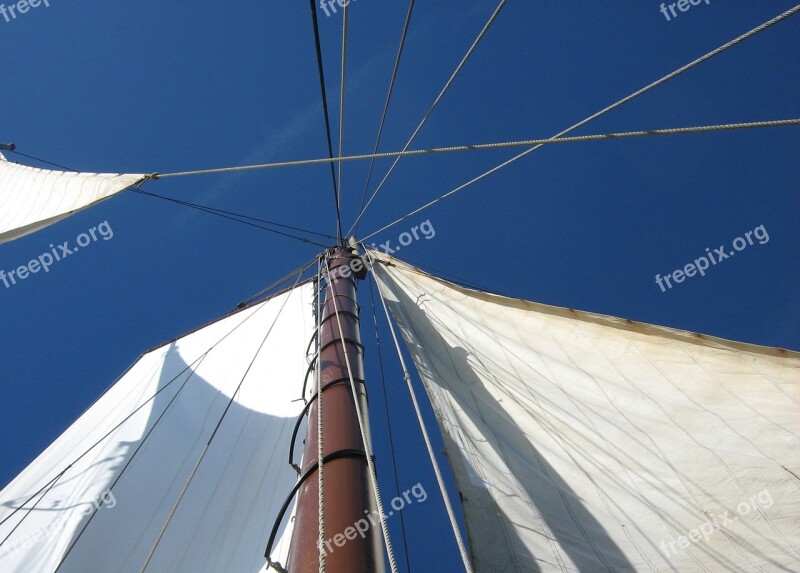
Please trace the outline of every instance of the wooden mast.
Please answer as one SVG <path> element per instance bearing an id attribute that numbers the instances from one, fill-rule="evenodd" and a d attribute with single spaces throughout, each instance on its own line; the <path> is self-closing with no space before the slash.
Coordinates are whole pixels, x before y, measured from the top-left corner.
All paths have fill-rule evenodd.
<path id="1" fill-rule="evenodd" d="M 321 393 L 323 401 L 323 440 L 324 452 L 323 477 L 325 538 L 321 544 L 319 538 L 317 408 L 318 401 L 314 400 L 309 413 L 301 475 L 309 474 L 298 492 L 296 517 L 287 568 L 290 573 L 314 573 L 320 570 L 320 550 L 325 553 L 327 573 L 383 573 L 384 567 L 380 523 L 370 485 L 369 472 L 345 356 L 346 350 L 368 437 L 367 400 L 364 382 L 363 349 L 360 336 L 359 309 L 356 299 L 356 280 L 365 276 L 365 266 L 355 251 L 340 245 L 328 250 L 327 265 L 332 279 L 326 287 L 319 334 L 320 379 L 315 381 L 315 398 Z M 323 271 L 323 278 L 328 279 L 328 271 Z"/>

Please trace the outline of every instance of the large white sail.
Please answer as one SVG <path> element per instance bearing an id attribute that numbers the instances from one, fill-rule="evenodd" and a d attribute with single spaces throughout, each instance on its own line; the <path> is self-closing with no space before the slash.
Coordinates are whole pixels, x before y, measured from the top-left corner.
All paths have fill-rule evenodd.
<path id="1" fill-rule="evenodd" d="M 0 493 L 0 572 L 132 572 L 256 572 L 265 568 L 264 550 L 273 521 L 297 477 L 289 464 L 288 447 L 294 423 L 303 406 L 301 395 L 307 364 L 305 350 L 314 331 L 311 284 L 306 284 L 221 320 L 143 355 L 100 399 Z M 288 518 L 272 556 L 285 562 L 292 524 Z"/>
<path id="2" fill-rule="evenodd" d="M 373 253 L 381 259 L 375 266 L 380 287 L 399 325 L 434 406 L 459 488 L 476 572 L 798 571 L 800 560 L 800 354 L 487 294 L 453 285 L 389 257 Z"/>
<path id="3" fill-rule="evenodd" d="M 142 181 L 145 176 L 140 174 L 114 174 L 80 173 L 47 170 L 9 162 L 0 153 L 0 243 L 10 241 L 38 230 Z"/>

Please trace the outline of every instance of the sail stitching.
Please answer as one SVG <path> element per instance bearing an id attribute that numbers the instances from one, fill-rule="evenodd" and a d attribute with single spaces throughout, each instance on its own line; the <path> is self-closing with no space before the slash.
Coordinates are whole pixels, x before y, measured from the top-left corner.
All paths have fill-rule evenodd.
<path id="1" fill-rule="evenodd" d="M 563 444 L 560 440 L 556 439 L 553 433 L 554 432 L 557 433 L 557 431 L 553 426 L 553 432 L 552 432 L 547 432 L 550 433 L 554 440 L 555 441 L 560 444 L 565 453 L 572 458 L 574 463 L 579 467 L 581 466 L 578 463 L 573 457 L 567 448 Z M 624 413 L 619 410 L 613 402 L 607 396 L 607 398 L 611 404 L 617 411 L 621 415 L 630 423 L 635 427 L 636 427 Z M 552 373 L 548 376 L 550 382 L 552 383 L 556 386 L 563 391 L 564 391 L 559 384 L 556 383 L 556 379 Z M 691 555 L 691 556 L 699 566 L 703 568 L 704 570 L 708 570 L 707 568 L 694 557 L 694 555 Z M 576 368 L 580 369 L 580 367 L 576 364 L 574 362 L 571 357 L 568 357 L 569 359 L 573 364 Z M 567 393 L 567 398 L 571 400 L 576 407 L 578 407 L 578 404 L 574 402 L 568 394 Z M 555 341 L 556 339 L 555 335 L 551 331 L 550 335 Z M 687 486 L 686 485 L 687 490 L 691 496 L 691 489 Z M 547 325 L 543 323 L 542 324 L 543 328 L 547 329 Z M 674 467 L 673 468 L 670 463 L 670 467 L 672 467 L 673 471 L 677 471 Z M 596 427 L 595 429 L 596 433 L 600 436 L 600 433 L 596 431 Z M 671 530 L 668 526 L 668 528 L 671 533 Z M 547 368 L 546 364 L 544 368 Z M 594 427 L 594 424 L 591 425 Z M 594 483 L 594 480 L 591 481 Z M 595 486 L 596 488 L 596 483 Z"/>
<path id="2" fill-rule="evenodd" d="M 754 414 L 764 419 L 778 428 L 794 435 L 785 428 L 759 412 L 724 384 L 721 379 L 702 364 L 692 355 L 687 351 L 683 344 L 673 341 L 674 345 L 678 346 L 679 350 L 686 355 L 713 380 L 728 393 L 740 402 Z M 788 546 L 792 548 L 796 555 L 800 555 L 800 551 L 796 545 L 781 532 L 772 519 L 767 516 L 757 504 L 754 508 L 770 527 L 776 535 L 780 537 Z M 769 455 L 750 439 L 738 431 L 715 412 L 710 412 L 728 427 L 730 431 L 734 433 L 746 442 L 764 457 L 775 463 L 773 457 Z M 741 483 L 740 478 L 733 472 L 732 477 L 733 481 L 738 485 L 743 494 L 750 494 L 747 490 Z M 692 398 L 693 403 L 697 404 Z"/>
<path id="3" fill-rule="evenodd" d="M 636 549 L 640 556 L 652 570 L 658 570 L 646 552 L 644 552 L 625 526 L 622 519 L 614 513 L 609 496 L 603 490 L 594 478 L 574 456 L 561 439 L 556 440 L 573 462 L 584 474 L 591 483 L 597 495 L 602 502 L 606 512 L 616 520 L 628 540 Z M 584 416 L 586 426 L 591 428 L 596 435 L 604 444 L 606 450 L 629 480 L 627 484 L 639 490 L 624 464 L 620 460 L 611 444 L 577 400 L 570 395 L 557 380 L 556 376 L 547 364 L 543 362 L 543 367 L 547 370 L 549 381 L 558 388 L 576 409 Z M 557 337 L 546 323 L 540 322 L 543 328 L 552 339 L 556 341 L 565 359 L 576 369 L 600 386 L 596 378 L 575 362 L 572 356 L 565 352 Z M 612 401 L 603 390 L 604 395 L 611 405 L 618 410 Z M 576 328 L 580 333 L 580 323 Z"/>
<path id="4" fill-rule="evenodd" d="M 501 441 L 496 439 L 495 444 L 498 450 L 498 455 L 502 460 L 508 470 L 509 477 L 514 483 L 517 495 L 524 500 L 526 504 L 534 515 L 538 518 L 541 524 L 541 515 L 533 505 L 531 501 L 521 488 L 518 480 L 513 473 L 509 455 Z M 488 486 L 486 491 L 495 490 L 499 490 L 484 472 L 484 464 L 480 463 L 481 453 L 473 447 L 473 451 L 470 453 L 483 474 L 482 477 L 484 481 Z M 481 409 L 479 401 L 473 392 L 470 390 L 474 408 L 483 424 L 488 430 L 491 426 L 485 416 Z M 498 523 L 498 526 L 502 533 L 506 541 L 506 546 L 511 550 L 512 544 L 511 536 L 507 528 Z M 451 318 L 461 327 L 462 339 L 466 341 L 467 337 L 462 324 L 461 317 L 451 309 Z M 487 496 L 495 511 L 495 515 L 500 515 L 501 509 L 497 498 L 489 493 Z M 523 571 L 522 566 L 520 565 L 518 556 L 515 551 L 510 550 L 509 553 L 517 571 Z M 418 305 L 430 322 L 434 322 L 433 312 L 429 312 L 424 309 L 424 302 Z M 459 371 L 448 351 L 447 356 L 450 368 L 454 373 Z M 555 555 L 561 566 L 561 570 L 565 572 L 567 571 L 560 554 Z M 552 545 L 553 540 L 552 531 L 545 527 L 547 531 L 546 537 Z M 489 439 L 479 433 L 480 439 L 488 443 Z M 435 293 L 429 293 L 432 299 L 436 300 L 437 298 Z M 539 456 L 533 450 L 532 452 L 536 457 L 538 462 L 540 462 Z M 436 317 L 436 321 L 442 323 L 443 319 L 440 317 Z M 433 362 L 428 356 L 428 362 L 431 366 Z M 473 441 L 477 439 L 470 435 L 469 439 Z M 448 404 L 450 410 L 452 410 L 452 405 Z"/>
<path id="5" fill-rule="evenodd" d="M 670 469 L 685 488 L 687 494 L 695 500 L 695 507 L 700 505 L 692 493 L 692 489 L 686 482 L 689 478 L 685 476 L 672 464 L 663 450 L 653 438 L 641 428 L 622 410 L 618 406 L 599 382 L 595 380 L 596 385 L 611 407 L 634 429 L 645 437 L 649 442 L 650 446 Z M 601 352 L 595 341 L 586 335 L 586 338 L 603 357 L 611 368 L 630 386 L 633 391 L 637 391 L 627 375 L 613 362 Z M 649 509 L 655 512 L 670 535 L 675 536 L 675 524 L 670 524 L 661 509 L 652 504 L 648 504 Z M 708 571 L 704 564 L 695 556 L 691 547 L 686 547 L 685 551 L 694 561 L 697 566 Z M 630 483 L 639 493 L 642 500 L 646 499 L 640 488 L 633 479 L 629 477 Z M 650 399 L 666 416 L 672 420 L 668 413 L 655 401 Z M 684 503 L 683 509 L 690 510 L 696 508 Z M 628 472 L 624 464 L 620 464 L 627 474 Z M 627 431 L 623 427 L 615 426 L 622 431 Z M 643 447 L 648 448 L 643 443 L 636 441 Z M 628 341 L 635 346 L 633 340 Z M 646 555 L 642 555 L 646 559 L 650 560 Z M 582 325 L 577 328 L 583 330 Z M 730 567 L 734 565 L 729 562 Z"/>
<path id="6" fill-rule="evenodd" d="M 701 449 L 708 451 L 726 471 L 730 477 L 741 489 L 741 485 L 733 472 L 717 453 L 701 443 L 668 412 L 662 406 L 658 405 L 672 424 L 686 435 L 688 439 Z M 640 348 L 638 343 L 634 341 L 633 346 L 653 367 L 663 379 L 687 400 L 702 408 L 669 378 L 666 372 Z M 749 554 L 744 552 L 732 533 L 725 528 L 719 528 L 722 534 L 736 552 L 749 562 L 752 567 L 762 570 L 751 558 Z M 686 484 L 682 474 L 671 465 L 677 476 L 684 485 L 696 508 L 708 516 L 708 514 L 692 489 Z M 710 496 L 705 490 L 703 493 Z"/>
<path id="7" fill-rule="evenodd" d="M 607 395 L 605 391 L 600 387 L 601 390 L 612 407 L 634 428 L 645 436 L 674 474 L 684 487 L 687 494 L 693 499 L 695 507 L 700 507 L 699 502 L 694 494 L 692 489 L 686 482 L 688 478 L 681 473 L 669 460 L 657 443 L 647 433 L 642 430 L 623 412 L 619 408 Z M 673 528 L 664 518 L 662 513 L 656 508 L 651 508 L 659 515 L 667 530 L 674 536 Z M 690 548 L 686 548 L 686 551 L 698 566 L 708 571 L 704 564 L 694 555 Z M 615 364 L 611 363 L 611 366 L 635 389 L 625 374 L 620 371 Z M 677 424 L 660 404 L 653 401 L 658 408 L 677 426 Z M 555 377 L 550 373 L 550 381 L 555 384 Z M 547 330 L 547 326 L 542 322 L 542 326 Z M 733 567 L 733 564 L 729 562 L 729 566 Z M 555 337 L 551 332 L 550 337 Z M 570 357 L 570 361 L 574 363 Z"/>

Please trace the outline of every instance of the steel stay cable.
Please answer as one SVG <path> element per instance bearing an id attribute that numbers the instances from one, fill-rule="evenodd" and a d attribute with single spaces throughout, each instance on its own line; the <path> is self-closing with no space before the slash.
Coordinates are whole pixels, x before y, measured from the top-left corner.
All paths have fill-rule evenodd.
<path id="1" fill-rule="evenodd" d="M 253 170 L 312 165 L 319 164 L 387 158 L 400 156 L 407 157 L 441 153 L 487 150 L 550 144 L 581 142 L 638 137 L 657 136 L 756 128 L 776 127 L 796 125 L 800 124 L 800 118 L 733 123 L 645 130 L 553 138 L 545 138 L 514 141 L 439 147 L 400 151 L 394 151 L 344 156 L 340 158 L 321 158 L 268 163 L 163 174 L 153 174 L 149 177 L 157 179 L 172 177 L 200 175 Z"/>
<path id="2" fill-rule="evenodd" d="M 340 95 L 339 124 L 338 157 L 343 156 L 344 132 L 345 93 L 346 79 L 346 66 L 348 23 L 348 1 L 343 6 L 342 33 L 341 58 Z M 341 212 L 340 208 L 342 189 L 342 162 L 338 160 L 338 185 L 336 194 L 337 230 L 337 238 L 340 243 L 342 241 L 341 222 Z"/>
<path id="3" fill-rule="evenodd" d="M 550 140 L 555 140 L 565 135 L 662 84 L 682 73 L 759 33 L 765 29 L 791 16 L 800 11 L 800 4 L 760 25 L 670 73 L 595 113 L 551 137 Z M 409 213 L 363 238 L 365 240 L 420 212 L 425 209 L 498 171 L 521 158 L 542 147 L 544 143 L 540 143 L 498 165 Z"/>
<path id="4" fill-rule="evenodd" d="M 391 457 L 396 490 L 399 494 L 400 490 L 398 473 L 395 450 L 393 433 L 389 408 L 382 351 L 378 329 L 378 322 L 375 304 L 374 289 L 374 276 L 370 274 L 370 290 L 372 313 L 378 360 L 381 377 L 381 383 L 383 394 L 384 409 L 386 418 Z M 399 512 L 400 518 L 403 546 L 406 563 L 406 569 L 410 573 L 410 561 L 407 540 L 405 522 L 403 512 Z"/>
<path id="5" fill-rule="evenodd" d="M 329 157 L 333 158 L 333 151 L 326 89 L 319 31 L 315 0 L 309 0 L 315 44 L 315 48 L 322 103 L 326 132 L 327 144 Z M 333 185 L 334 199 L 334 203 L 336 208 L 337 224 L 337 237 L 341 236 L 339 204 L 338 197 L 338 186 L 335 169 L 332 162 L 330 167 Z"/>
<path id="6" fill-rule="evenodd" d="M 415 3 L 415 0 L 410 0 L 402 33 L 392 72 L 385 102 L 373 151 L 373 154 L 377 153 L 381 139 L 390 103 L 401 58 L 410 24 L 412 14 Z M 370 164 L 364 189 L 362 194 L 361 203 L 359 207 L 359 212 L 363 209 L 372 175 L 375 163 L 375 158 L 373 157 Z M 353 231 L 357 230 L 357 224 L 353 229 Z"/>
<path id="7" fill-rule="evenodd" d="M 249 220 L 288 229 L 306 233 L 329 239 L 335 239 L 334 236 L 302 228 L 275 222 L 243 214 L 173 198 L 142 190 L 139 186 L 130 189 L 132 191 L 144 195 L 160 199 L 180 205 L 200 210 L 215 215 L 229 215 L 226 218 L 236 221 L 238 219 L 231 219 L 233 217 Z M 303 237 L 299 237 L 287 234 L 286 236 L 300 240 L 305 240 Z M 264 229 L 272 232 L 272 229 Z M 241 223 L 246 221 L 237 221 Z"/>
<path id="8" fill-rule="evenodd" d="M 433 103 L 404 146 L 402 151 L 406 151 L 449 89 L 488 31 L 497 18 L 507 2 L 507 0 L 501 0 L 472 44 Z M 385 175 L 377 187 L 359 213 L 347 234 L 350 235 L 353 230 L 357 227 L 361 219 L 395 168 L 402 156 L 397 156 Z"/>
<path id="9" fill-rule="evenodd" d="M 384 310 L 397 353 L 403 372 L 403 376 L 408 388 L 430 459 L 452 528 L 466 572 L 473 573 L 472 565 L 449 497 L 449 493 L 443 478 L 439 464 L 436 458 L 426 425 L 412 384 L 410 375 L 402 353 L 395 329 L 390 317 L 383 292 L 381 283 L 378 282 L 378 291 Z M 373 261 L 371 267 L 375 264 L 375 257 L 370 257 Z"/>

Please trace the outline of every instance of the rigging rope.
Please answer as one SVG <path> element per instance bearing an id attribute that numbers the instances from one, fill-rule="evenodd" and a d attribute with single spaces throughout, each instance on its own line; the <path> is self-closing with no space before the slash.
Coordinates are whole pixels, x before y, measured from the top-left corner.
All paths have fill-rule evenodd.
<path id="1" fill-rule="evenodd" d="M 595 113 L 551 137 L 550 140 L 555 140 L 563 136 L 643 94 L 707 60 L 759 33 L 769 27 L 791 16 L 800 11 L 800 4 L 764 23 L 668 74 L 646 86 Z M 446 198 L 481 180 L 534 151 L 542 147 L 544 143 L 540 143 L 511 158 L 413 211 L 363 238 L 365 240 L 383 231 Z"/>
<path id="2" fill-rule="evenodd" d="M 187 371 L 200 364 L 209 353 L 255 315 L 258 310 L 246 318 L 213 344 L 194 361 L 186 366 L 152 395 L 124 418 L 70 463 L 53 478 L 46 483 L 9 514 L 0 521 L 1 526 L 22 509 L 26 509 L 25 514 L 15 526 L 14 530 L 27 518 L 35 507 L 65 474 L 70 469 L 128 421 L 169 387 Z M 116 478 L 109 490 L 113 489 L 147 439 L 191 378 L 191 373 L 176 392 L 154 424 L 144 437 Z M 81 530 L 73 540 L 70 546 L 62 557 L 57 569 L 61 567 L 91 521 L 98 508 L 96 507 L 89 519 L 84 524 Z M 24 507 L 44 491 L 44 495 L 29 509 Z M 104 396 L 133 366 L 132 364 L 104 393 Z M 0 547 L 9 539 L 10 534 L 0 543 Z M 302 275 L 301 271 L 297 277 L 296 285 Z M 93 405 L 101 399 L 97 399 Z M 88 408 L 84 413 L 88 412 Z"/>
<path id="3" fill-rule="evenodd" d="M 323 393 L 321 385 L 321 350 L 319 334 L 321 330 L 321 319 L 322 305 L 321 301 L 322 281 L 322 264 L 327 268 L 327 257 L 318 259 L 317 283 L 315 288 L 316 296 L 316 331 L 315 336 L 317 344 L 315 363 L 315 369 L 317 392 L 317 433 L 318 449 L 317 453 L 318 473 L 318 512 L 319 534 L 318 544 L 319 552 L 319 573 L 326 573 L 326 553 L 323 548 L 326 538 L 325 534 L 324 491 L 324 478 L 323 473 L 324 469 L 323 418 Z"/>
<path id="4" fill-rule="evenodd" d="M 391 419 L 388 398 L 381 344 L 378 329 L 378 323 L 375 305 L 374 288 L 374 277 L 370 276 L 370 290 L 372 313 L 376 341 L 378 362 L 380 371 L 385 415 L 387 426 L 390 450 L 396 491 L 400 492 L 399 480 Z M 400 516 L 401 529 L 404 553 L 406 564 L 406 570 L 410 573 L 410 565 L 404 515 L 403 512 L 398 512 Z"/>
<path id="5" fill-rule="evenodd" d="M 342 33 L 341 59 L 340 94 L 339 127 L 338 155 L 339 159 L 343 154 L 345 97 L 346 75 L 347 36 L 348 30 L 348 3 L 344 3 L 343 8 Z M 342 188 L 342 162 L 338 160 L 338 184 L 336 196 L 337 222 L 337 236 L 340 244 L 342 240 L 340 207 Z"/>
<path id="6" fill-rule="evenodd" d="M 258 356 L 261 352 L 275 325 L 279 319 L 290 297 L 287 296 L 283 302 L 254 355 L 220 417 L 188 478 L 184 484 L 142 567 L 139 573 L 145 573 L 165 533 L 196 474 L 234 401 L 239 393 Z M 298 275 L 292 288 L 296 287 L 300 279 Z"/>
<path id="7" fill-rule="evenodd" d="M 306 229 L 279 223 L 221 209 L 216 208 L 164 196 L 143 190 L 139 187 L 134 187 L 131 191 L 144 195 L 160 199 L 180 205 L 195 209 L 214 215 L 272 232 L 278 233 L 284 236 L 305 242 L 312 242 L 307 239 L 286 233 L 279 232 L 259 225 L 253 225 L 239 219 L 245 219 L 279 227 L 302 232 L 318 236 L 323 238 L 336 239 L 331 235 L 317 232 Z M 316 245 L 325 246 L 318 243 L 312 243 Z"/>
<path id="8" fill-rule="evenodd" d="M 105 490 L 109 492 L 113 491 L 142 448 L 148 441 L 150 437 L 173 404 L 181 394 L 188 383 L 194 374 L 194 369 L 180 386 L 150 428 L 141 439 L 114 480 Z M 93 510 L 89 517 L 83 524 L 77 535 L 75 535 L 69 547 L 62 557 L 56 570 L 57 573 L 63 565 L 69 555 L 81 538 L 100 509 L 100 505 L 94 504 Z M 198 367 L 209 353 L 205 353 L 198 362 Z"/>
<path id="9" fill-rule="evenodd" d="M 300 276 L 317 261 L 316 255 L 315 258 L 294 270 L 285 276 L 238 304 L 236 308 L 240 308 L 248 306 L 253 302 L 273 289 L 288 281 L 297 275 Z"/>
<path id="10" fill-rule="evenodd" d="M 392 573 L 398 573 L 397 566 L 389 533 L 378 484 L 371 444 L 365 428 L 366 423 L 358 396 L 347 349 L 336 297 L 332 295 L 330 299 L 333 303 L 339 334 L 352 393 L 361 436 L 367 460 L 370 480 L 377 507 L 386 549 Z M 327 272 L 328 282 L 330 286 L 333 282 L 330 269 L 326 262 L 325 268 Z"/>
<path id="11" fill-rule="evenodd" d="M 381 287 L 379 282 L 378 291 L 385 313 L 403 372 L 403 376 L 408 388 L 426 446 L 444 502 L 455 538 L 466 572 L 473 573 L 472 565 L 463 539 L 458 524 L 442 474 L 428 432 L 411 380 L 388 309 Z"/>
<path id="12" fill-rule="evenodd" d="M 406 151 L 440 102 L 477 47 L 501 12 L 508 0 L 501 0 L 496 8 L 466 53 L 425 115 L 404 146 L 402 151 Z M 393 163 L 365 205 L 360 211 L 356 219 L 348 232 L 348 236 L 355 229 L 366 211 L 391 174 L 398 163 L 402 156 L 398 156 Z"/>
<path id="13" fill-rule="evenodd" d="M 311 12 L 318 72 L 320 83 L 322 105 L 326 131 L 328 154 L 331 159 L 333 158 L 333 151 L 326 89 L 319 31 L 315 0 L 309 0 Z M 341 220 L 339 208 L 338 191 L 338 186 L 335 169 L 332 162 L 330 167 L 333 185 L 334 201 L 336 209 L 337 223 L 337 237 L 341 237 Z"/>
<path id="14" fill-rule="evenodd" d="M 337 158 L 322 158 L 269 163 L 164 174 L 153 174 L 149 177 L 153 179 L 264 169 L 311 165 L 328 163 L 397 157 L 421 156 L 429 154 L 510 148 L 515 147 L 527 147 L 533 145 L 541 145 L 639 137 L 672 135 L 757 128 L 789 126 L 800 124 L 800 118 L 747 122 L 646 130 L 577 136 L 536 139 L 430 148 L 354 155 Z"/>
<path id="15" fill-rule="evenodd" d="M 373 150 L 373 154 L 377 153 L 389 107 L 390 102 L 394 87 L 396 77 L 410 24 L 412 14 L 415 3 L 415 0 L 410 0 L 402 33 L 391 76 L 386 99 L 375 143 Z M 370 163 L 368 173 L 359 208 L 359 212 L 363 210 L 373 171 L 375 162 L 374 156 Z M 354 225 L 352 230 L 355 234 L 358 225 Z M 348 235 L 352 234 L 348 231 Z"/>
<path id="16" fill-rule="evenodd" d="M 74 172 L 78 172 L 78 170 L 55 163 L 41 159 L 40 158 L 25 154 L 15 150 L 5 150 L 12 153 L 43 163 L 62 169 L 66 171 Z"/>

